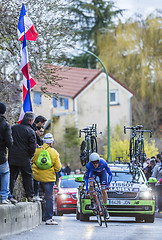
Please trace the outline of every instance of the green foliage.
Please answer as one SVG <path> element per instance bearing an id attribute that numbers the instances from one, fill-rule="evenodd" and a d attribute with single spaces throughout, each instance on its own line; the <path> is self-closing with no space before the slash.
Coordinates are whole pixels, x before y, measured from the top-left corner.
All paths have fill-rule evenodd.
<path id="1" fill-rule="evenodd" d="M 72 170 L 75 169 L 81 168 L 80 160 L 79 155 L 79 149 L 80 139 L 78 136 L 78 129 L 72 126 L 70 127 L 68 126 L 65 131 L 64 136 L 63 134 L 63 139 L 62 143 L 56 144 L 55 143 L 55 148 L 56 148 L 60 155 L 61 163 L 63 163 L 65 165 L 69 162 L 71 166 Z"/>
<path id="2" fill-rule="evenodd" d="M 133 125 L 136 125 L 140 122 L 145 128 L 150 129 L 157 133 L 159 127 L 162 123 L 162 93 L 162 75 L 161 66 L 162 56 L 160 53 L 162 52 L 161 37 L 162 33 L 161 32 L 162 18 L 160 12 L 158 16 L 151 15 L 144 19 L 140 17 L 135 19 L 130 19 L 123 25 L 120 21 L 116 28 L 104 34 L 98 33 L 98 40 L 97 40 L 99 52 L 99 56 L 102 60 L 108 71 L 129 88 L 134 91 L 135 95 L 132 100 Z"/>
<path id="3" fill-rule="evenodd" d="M 113 22 L 122 12 L 122 10 L 118 9 L 115 5 L 114 1 L 100 0 L 73 0 L 71 5 L 69 5 L 69 9 L 68 7 L 70 18 L 71 18 L 74 25 L 75 31 L 79 41 L 82 46 L 82 48 L 85 48 L 91 51 L 97 55 L 98 55 L 99 51 L 97 44 L 97 35 L 99 31 L 101 34 L 106 31 L 104 30 L 106 29 L 110 29 L 114 27 L 114 22 Z M 86 54 L 81 55 L 73 58 L 71 63 L 69 63 L 73 66 L 75 66 L 80 67 L 81 62 L 82 63 L 81 67 L 87 66 L 93 68 L 96 66 L 96 59 Z"/>
<path id="4" fill-rule="evenodd" d="M 150 156 L 156 156 L 158 154 L 158 150 L 156 146 L 155 145 L 155 140 L 153 139 L 149 140 L 145 139 L 145 152 L 147 157 L 150 158 L 152 157 Z"/>
<path id="5" fill-rule="evenodd" d="M 77 128 L 73 127 L 68 127 L 70 128 L 66 128 L 66 131 L 64 135 L 64 142 L 66 146 L 70 148 L 72 147 L 72 148 L 77 146 L 79 145 L 78 130 Z"/>

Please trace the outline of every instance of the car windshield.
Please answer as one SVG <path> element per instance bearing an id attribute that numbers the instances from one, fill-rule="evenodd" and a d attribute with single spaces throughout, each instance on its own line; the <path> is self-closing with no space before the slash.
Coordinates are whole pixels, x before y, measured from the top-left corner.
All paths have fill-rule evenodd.
<path id="1" fill-rule="evenodd" d="M 113 177 L 112 176 L 112 181 L 119 181 L 130 182 L 139 183 L 144 182 L 144 179 L 140 171 L 136 172 L 137 173 L 125 172 L 118 172 L 112 171 Z"/>
<path id="2" fill-rule="evenodd" d="M 71 178 L 73 179 L 63 179 L 62 178 L 60 187 L 63 188 L 77 188 L 78 187 L 80 183 L 75 181 L 75 179 Z"/>

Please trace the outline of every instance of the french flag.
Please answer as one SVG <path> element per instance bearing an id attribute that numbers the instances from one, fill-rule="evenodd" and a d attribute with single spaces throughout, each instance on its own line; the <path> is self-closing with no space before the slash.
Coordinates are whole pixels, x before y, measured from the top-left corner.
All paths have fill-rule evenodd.
<path id="1" fill-rule="evenodd" d="M 30 95 L 30 89 L 36 84 L 34 80 L 30 77 L 29 72 L 29 64 L 27 48 L 27 41 L 25 40 L 29 40 L 36 41 L 38 34 L 32 22 L 28 16 L 27 15 L 24 4 L 22 4 L 22 7 L 19 19 L 18 28 L 18 36 L 19 40 L 23 41 L 22 45 L 21 58 L 21 70 L 23 74 L 23 105 L 19 119 L 18 123 L 20 123 L 24 116 L 25 112 L 29 111 L 33 111 L 32 106 Z"/>
<path id="2" fill-rule="evenodd" d="M 28 17 L 24 4 L 22 4 L 22 7 L 19 19 L 18 27 L 17 31 L 19 40 L 22 41 L 23 41 L 24 37 L 24 32 L 26 35 L 26 40 L 36 41 L 38 34 L 30 18 Z"/>
<path id="3" fill-rule="evenodd" d="M 19 119 L 18 123 L 20 123 L 24 116 L 25 112 L 29 111 L 33 111 L 32 106 L 32 105 L 30 97 L 30 89 L 36 84 L 34 80 L 30 77 L 29 72 L 29 66 L 28 55 L 27 48 L 26 35 L 24 34 L 23 42 L 22 47 L 21 65 L 21 70 L 23 74 L 23 105 Z"/>

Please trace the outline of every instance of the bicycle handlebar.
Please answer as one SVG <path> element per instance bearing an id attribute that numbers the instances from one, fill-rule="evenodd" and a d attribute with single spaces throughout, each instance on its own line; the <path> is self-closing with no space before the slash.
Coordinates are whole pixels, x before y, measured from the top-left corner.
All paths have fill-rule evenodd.
<path id="1" fill-rule="evenodd" d="M 124 126 L 124 134 L 126 134 L 126 129 L 134 130 L 132 131 L 134 132 L 138 132 L 143 134 L 145 132 L 149 132 L 150 134 L 150 139 L 152 136 L 152 130 L 145 130 L 141 129 L 144 127 L 142 125 L 138 125 L 134 127 L 128 127 Z"/>
<path id="2" fill-rule="evenodd" d="M 95 134 L 96 137 L 97 135 L 97 124 L 92 124 L 92 126 L 87 126 L 89 127 L 84 128 L 81 130 L 79 130 L 79 137 L 81 137 L 81 133 L 85 133 L 86 135 L 90 135 Z"/>
<path id="3" fill-rule="evenodd" d="M 134 127 L 128 127 L 124 126 L 124 132 L 126 135 L 126 129 L 129 129 L 135 131 L 142 129 L 144 127 L 142 125 L 138 125 Z"/>

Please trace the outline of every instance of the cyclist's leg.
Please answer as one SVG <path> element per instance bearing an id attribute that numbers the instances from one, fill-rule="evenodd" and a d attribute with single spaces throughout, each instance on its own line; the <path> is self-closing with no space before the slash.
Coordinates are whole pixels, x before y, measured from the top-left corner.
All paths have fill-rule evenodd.
<path id="1" fill-rule="evenodd" d="M 107 205 L 108 196 L 107 192 L 108 180 L 108 175 L 106 171 L 107 170 L 103 171 L 99 174 L 100 179 L 101 189 L 103 204 L 104 204 L 103 207 L 103 214 L 104 220 L 107 219 L 109 219 L 109 214 L 107 210 L 106 203 Z"/>
<path id="2" fill-rule="evenodd" d="M 101 172 L 99 176 L 100 178 L 101 189 L 102 195 L 103 200 L 104 204 L 107 204 L 108 196 L 106 188 L 108 185 L 108 175 L 106 171 L 107 170 L 105 170 Z"/>
<path id="3" fill-rule="evenodd" d="M 89 175 L 89 180 L 88 178 L 89 186 L 89 191 L 91 203 L 91 208 L 94 209 L 95 207 L 94 201 L 95 203 L 94 194 L 94 183 L 95 175 L 92 170 Z"/>
<path id="4" fill-rule="evenodd" d="M 102 196 L 104 204 L 107 204 L 108 196 L 106 189 L 103 189 L 100 191 L 102 192 Z M 104 187 L 106 188 L 106 186 Z"/>

